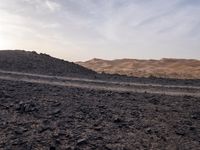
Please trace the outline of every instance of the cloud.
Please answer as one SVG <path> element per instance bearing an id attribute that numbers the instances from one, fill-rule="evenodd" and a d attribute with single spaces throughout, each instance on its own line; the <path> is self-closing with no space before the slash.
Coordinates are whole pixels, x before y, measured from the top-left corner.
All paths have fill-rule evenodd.
<path id="1" fill-rule="evenodd" d="M 61 6 L 57 1 L 53 0 L 21 0 L 21 2 L 25 2 L 27 4 L 31 6 L 39 12 L 45 12 L 43 11 L 54 12 L 59 11 L 61 8 Z"/>
<path id="2" fill-rule="evenodd" d="M 45 1 L 47 7 L 48 7 L 51 12 L 54 12 L 60 10 L 61 7 L 62 6 L 54 1 L 48 0 Z"/>
<path id="3" fill-rule="evenodd" d="M 199 42 L 200 38 L 200 29 L 198 28 L 200 23 L 200 4 L 198 0 L 175 0 L 171 1 L 159 0 L 84 0 L 77 1 L 73 0 L 17 0 L 3 0 L 0 4 L 0 35 L 4 34 L 9 42 L 9 38 L 16 41 L 22 40 L 37 43 L 37 47 L 41 47 L 46 49 L 50 49 L 58 47 L 63 51 L 67 51 L 74 58 L 80 58 L 103 57 L 108 58 L 131 57 L 145 58 L 152 57 L 168 57 L 172 56 L 176 57 L 180 56 L 189 57 L 197 57 L 200 52 L 199 50 L 200 46 Z M 35 47 L 34 44 L 26 44 L 25 48 Z M 17 35 L 21 35 L 22 39 Z M 11 35 L 16 35 L 16 39 L 15 37 Z"/>

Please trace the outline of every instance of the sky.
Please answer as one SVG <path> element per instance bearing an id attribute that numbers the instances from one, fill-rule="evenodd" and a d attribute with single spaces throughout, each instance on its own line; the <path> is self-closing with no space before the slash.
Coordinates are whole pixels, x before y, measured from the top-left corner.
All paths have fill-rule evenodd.
<path id="1" fill-rule="evenodd" d="M 34 51 L 41 53 L 46 53 L 58 58 L 73 61 L 85 61 L 93 58 L 110 59 L 128 58 L 147 59 L 174 58 L 200 59 L 200 0 L 0 0 L 0 49 L 20 49 Z"/>

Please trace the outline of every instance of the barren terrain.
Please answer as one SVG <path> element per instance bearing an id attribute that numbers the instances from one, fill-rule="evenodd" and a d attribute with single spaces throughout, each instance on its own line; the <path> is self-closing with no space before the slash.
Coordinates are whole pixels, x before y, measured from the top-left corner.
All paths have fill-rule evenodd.
<path id="1" fill-rule="evenodd" d="M 89 87 L 85 88 L 82 87 L 82 82 L 76 80 L 76 86 L 68 84 L 63 81 L 58 82 L 56 78 L 46 82 L 42 79 L 35 76 L 33 80 L 29 77 L 21 77 L 13 75 L 6 79 L 0 79 L 0 108 L 0 117 L 1 121 L 0 126 L 0 149 L 22 149 L 26 150 L 35 149 L 47 150 L 58 149 L 98 149 L 113 150 L 117 149 L 121 150 L 144 149 L 167 149 L 171 150 L 176 149 L 195 150 L 199 149 L 200 143 L 200 104 L 199 89 L 191 90 L 198 95 L 190 96 L 183 92 L 180 95 L 180 91 L 172 95 L 167 93 L 144 92 L 124 91 L 117 90 L 96 88 L 88 84 Z"/>
<path id="2" fill-rule="evenodd" d="M 10 65 L 7 64 L 7 69 L 2 65 L 7 63 L 1 60 L 0 73 L 0 149 L 5 150 L 85 150 L 130 150 L 134 149 L 143 150 L 198 150 L 200 146 L 200 84 L 199 80 L 187 80 L 152 78 L 132 78 L 124 76 L 115 75 L 99 74 L 79 66 L 78 68 L 72 63 L 61 61 L 45 55 L 41 55 L 33 53 L 20 51 L 19 53 L 13 52 L 8 53 L 4 52 L 9 58 Z M 65 68 L 63 72 L 60 68 L 53 69 L 58 63 Z M 33 59 L 37 58 L 39 65 L 37 68 L 37 61 L 27 61 L 29 56 Z M 14 58 L 12 57 L 11 53 L 17 55 L 27 55 Z M 13 66 L 20 66 L 22 70 L 18 69 Z M 48 66 L 45 71 L 43 65 Z"/>
<path id="3" fill-rule="evenodd" d="M 85 67 L 93 70 L 99 72 L 103 72 L 113 74 L 118 74 L 131 76 L 140 77 L 147 77 L 152 76 L 166 78 L 187 79 L 200 79 L 200 62 L 199 60 L 179 59 L 168 59 L 164 58 L 166 59 L 156 60 L 146 60 L 128 59 L 108 60 L 97 59 L 93 59 L 85 62 L 77 62 L 77 64 L 79 64 Z"/>

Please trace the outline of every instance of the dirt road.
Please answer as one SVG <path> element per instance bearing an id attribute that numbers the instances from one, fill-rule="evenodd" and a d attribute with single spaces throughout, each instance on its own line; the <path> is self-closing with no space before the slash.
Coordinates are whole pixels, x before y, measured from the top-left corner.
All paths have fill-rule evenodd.
<path id="1" fill-rule="evenodd" d="M 127 92 L 132 92 L 143 93 L 145 92 L 155 94 L 176 95 L 186 95 L 200 97 L 200 87 L 196 86 L 188 86 L 172 85 L 152 84 L 143 84 L 130 82 L 116 82 L 100 80 L 96 80 L 81 78 L 64 77 L 58 76 L 54 76 L 35 74 L 16 72 L 6 71 L 0 70 L 0 79 L 4 80 L 19 81 L 34 83 L 44 84 L 60 86 L 77 87 L 90 89 L 115 91 L 122 92 L 126 91 Z"/>

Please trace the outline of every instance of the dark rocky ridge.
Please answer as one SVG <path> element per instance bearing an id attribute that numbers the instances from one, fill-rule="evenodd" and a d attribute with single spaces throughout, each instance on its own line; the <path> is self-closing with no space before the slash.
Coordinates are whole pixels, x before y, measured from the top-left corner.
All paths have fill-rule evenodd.
<path id="1" fill-rule="evenodd" d="M 46 54 L 38 54 L 35 52 L 31 52 L 20 50 L 12 50 L 14 51 L 8 50 L 2 50 L 4 51 L 0 51 L 0 70 L 15 71 L 30 73 L 33 73 L 50 75 L 69 76 L 93 76 L 97 73 L 93 71 L 85 68 L 72 62 L 70 62 L 54 58 Z"/>

